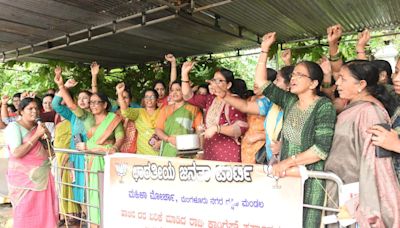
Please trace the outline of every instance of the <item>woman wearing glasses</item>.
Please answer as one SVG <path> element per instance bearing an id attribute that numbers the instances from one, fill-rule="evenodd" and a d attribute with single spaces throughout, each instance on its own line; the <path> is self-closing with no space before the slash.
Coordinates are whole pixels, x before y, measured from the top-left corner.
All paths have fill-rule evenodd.
<path id="1" fill-rule="evenodd" d="M 336 117 L 336 110 L 328 98 L 318 96 L 319 89 L 323 78 L 323 72 L 319 65 L 315 63 L 306 61 L 298 63 L 294 69 L 290 81 L 290 92 L 281 89 L 267 80 L 266 64 L 270 47 L 275 41 L 275 33 L 268 33 L 263 38 L 261 46 L 261 53 L 257 64 L 255 82 L 259 85 L 265 96 L 284 109 L 284 119 L 282 131 L 283 141 L 280 157 L 281 161 L 273 166 L 273 172 L 275 176 L 284 177 L 288 169 L 300 165 L 306 165 L 307 169 L 320 171 L 324 171 L 324 162 L 327 157 L 331 147 Z M 315 179 L 309 179 L 305 182 L 304 189 L 304 203 L 314 205 L 323 205 L 325 195 L 322 186 L 326 185 L 323 181 Z M 321 219 L 321 210 L 305 208 L 303 215 L 303 227 L 320 227 Z"/>
<path id="2" fill-rule="evenodd" d="M 89 106 L 90 108 L 90 112 L 81 108 L 75 104 L 64 85 L 62 77 L 61 74 L 56 74 L 54 80 L 58 86 L 62 97 L 68 106 L 75 115 L 83 121 L 87 134 L 88 139 L 86 143 L 80 142 L 76 144 L 77 150 L 101 153 L 113 153 L 118 152 L 123 142 L 125 135 L 123 127 L 121 122 L 122 118 L 113 113 L 107 111 L 112 107 L 107 97 L 100 93 L 95 93 L 90 96 Z M 88 156 L 88 168 L 91 172 L 89 176 L 88 186 L 97 190 L 99 188 L 98 181 L 97 172 L 104 170 L 104 159 L 100 156 Z M 89 207 L 90 219 L 92 223 L 100 224 L 99 195 L 99 191 L 89 191 L 89 203 L 95 207 Z"/>
<path id="3" fill-rule="evenodd" d="M 129 108 L 127 103 L 123 100 L 123 94 L 125 90 L 125 83 L 120 83 L 116 86 L 116 90 L 118 95 L 118 102 L 121 109 L 121 113 L 123 117 L 127 118 L 135 122 L 135 125 L 138 132 L 137 141 L 137 154 L 154 155 L 158 155 L 158 151 L 160 147 L 161 141 L 153 137 L 155 133 L 156 122 L 158 118 L 159 114 L 159 110 L 157 107 L 158 94 L 155 90 L 151 89 L 146 90 L 144 96 L 143 100 L 144 108 Z"/>
<path id="4" fill-rule="evenodd" d="M 205 131 L 204 154 L 204 159 L 209 160 L 232 162 L 241 162 L 241 149 L 239 139 L 246 131 L 248 127 L 246 120 L 246 115 L 242 113 L 230 105 L 226 104 L 224 100 L 214 95 L 216 89 L 220 88 L 231 91 L 234 84 L 234 77 L 232 71 L 225 69 L 221 69 L 216 71 L 210 85 L 210 94 L 206 95 L 194 95 L 189 83 L 189 74 L 195 62 L 185 62 L 182 67 L 182 90 L 185 100 L 194 105 L 206 110 L 205 119 Z"/>

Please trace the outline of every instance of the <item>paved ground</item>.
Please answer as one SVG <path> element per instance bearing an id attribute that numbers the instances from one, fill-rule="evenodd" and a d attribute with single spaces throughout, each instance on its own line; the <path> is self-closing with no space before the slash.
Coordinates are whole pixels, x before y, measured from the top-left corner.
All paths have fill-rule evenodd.
<path id="1" fill-rule="evenodd" d="M 5 204 L 0 204 L 0 228 L 12 228 L 12 211 L 11 204 L 7 203 Z"/>

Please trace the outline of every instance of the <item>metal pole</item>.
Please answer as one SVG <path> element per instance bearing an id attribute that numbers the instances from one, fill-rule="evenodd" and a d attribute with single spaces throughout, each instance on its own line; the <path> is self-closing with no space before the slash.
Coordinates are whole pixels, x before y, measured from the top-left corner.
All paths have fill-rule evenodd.
<path id="1" fill-rule="evenodd" d="M 2 53 L 3 62 L 14 60 L 59 49 L 93 40 L 113 35 L 117 33 L 123 32 L 129 30 L 139 28 L 146 25 L 150 25 L 163 22 L 178 17 L 176 14 L 156 19 L 149 21 L 144 21 L 144 23 L 128 26 L 120 29 L 116 29 L 116 24 L 129 20 L 140 17 L 147 18 L 142 15 L 150 14 L 171 8 L 168 4 L 163 6 L 159 7 L 142 12 L 119 19 L 81 30 L 61 36 L 51 39 L 34 44 L 25 46 L 14 50 L 7 51 Z M 227 0 L 222 2 L 212 4 L 197 8 L 194 9 L 195 12 L 200 12 L 205 10 L 232 2 L 232 0 Z M 108 25 L 112 27 L 110 32 L 106 32 L 92 37 L 93 30 L 95 30 L 108 27 Z M 52 47 L 48 48 L 41 47 L 53 42 L 65 39 L 65 43 Z M 74 41 L 71 41 L 72 37 L 84 33 L 88 34 L 86 38 Z M 27 49 L 31 50 L 28 53 L 22 54 L 20 52 Z M 35 47 L 40 47 L 45 49 L 34 51 Z M 188 4 L 183 4 L 177 8 L 179 9 Z M 224 31 L 226 33 L 238 37 L 237 35 Z M 177 9 L 174 6 L 173 9 Z M 220 31 L 223 31 L 221 28 Z"/>
<path id="2" fill-rule="evenodd" d="M 200 7 L 196 8 L 194 8 L 193 12 L 198 12 L 206 10 L 212 8 L 227 4 L 232 2 L 232 0 L 226 0 L 224 1 L 215 3 Z"/>

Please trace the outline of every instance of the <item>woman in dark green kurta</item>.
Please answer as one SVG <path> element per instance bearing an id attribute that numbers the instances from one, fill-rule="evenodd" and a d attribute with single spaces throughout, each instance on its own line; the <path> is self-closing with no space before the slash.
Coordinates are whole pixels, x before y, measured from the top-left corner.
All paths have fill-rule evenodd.
<path id="1" fill-rule="evenodd" d="M 311 62 L 301 62 L 296 65 L 290 81 L 291 92 L 284 91 L 268 81 L 266 75 L 266 64 L 269 48 L 275 41 L 275 33 L 269 33 L 264 36 L 261 46 L 261 52 L 257 66 L 255 83 L 259 85 L 266 97 L 284 109 L 284 122 L 282 131 L 283 141 L 279 163 L 273 167 L 274 176 L 285 177 L 286 170 L 297 165 L 306 165 L 308 170 L 324 171 L 324 161 L 327 157 L 331 146 L 336 118 L 336 111 L 329 99 L 317 95 L 321 83 L 323 78 L 323 73 L 318 64 Z M 323 206 L 325 194 L 323 188 L 326 182 L 315 179 L 309 179 L 305 182 L 304 191 L 304 203 Z M 321 211 L 319 210 L 305 208 L 303 215 L 303 227 L 320 227 L 321 219 Z"/>

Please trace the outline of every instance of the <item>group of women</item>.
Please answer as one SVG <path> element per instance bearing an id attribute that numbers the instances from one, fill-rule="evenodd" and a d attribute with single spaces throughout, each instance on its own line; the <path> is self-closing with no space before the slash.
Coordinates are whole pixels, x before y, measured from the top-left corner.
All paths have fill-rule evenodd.
<path id="1" fill-rule="evenodd" d="M 56 127 L 56 135 L 66 135 L 70 148 L 93 153 L 135 152 L 139 154 L 177 157 L 176 135 L 196 133 L 204 135 L 203 154 L 199 159 L 229 162 L 266 163 L 272 166 L 272 174 L 277 177 L 283 177 L 297 173 L 297 166 L 305 165 L 308 170 L 335 172 L 345 184 L 358 183 L 359 189 L 352 202 L 355 207 L 345 209 L 363 227 L 400 227 L 400 190 L 397 175 L 400 169 L 400 160 L 393 151 L 389 157 L 375 154 L 382 148 L 399 152 L 400 142 L 397 131 L 400 127 L 400 111 L 398 103 L 400 92 L 400 60 L 392 77 L 393 86 L 383 86 L 379 76 L 381 70 L 376 63 L 365 60 L 364 48 L 369 36 L 363 32 L 357 46 L 358 59 L 343 63 L 338 47 L 342 32 L 340 24 L 328 28 L 329 60 L 325 59 L 319 64 L 304 60 L 292 66 L 290 62 L 290 52 L 284 51 L 283 58 L 287 65 L 277 72 L 266 67 L 269 51 L 276 39 L 276 33 L 268 33 L 263 38 L 254 81 L 254 95 L 245 100 L 232 71 L 222 68 L 217 70 L 208 82 L 209 93 L 194 93 L 189 76 L 195 62 L 186 62 L 182 65 L 181 80 L 176 80 L 176 60 L 171 54 L 165 57 L 171 64 L 171 78 L 168 95 L 164 83 L 157 82 L 152 89 L 145 90 L 141 107 L 132 107 L 129 89 L 121 82 L 116 87 L 119 109 L 114 113 L 109 99 L 97 90 L 96 80 L 92 81 L 92 91 L 81 91 L 75 103 L 68 90 L 77 84 L 74 80 L 63 81 L 60 67 L 55 70 L 55 81 L 60 89 L 52 101 L 52 108 L 70 124 L 70 133 L 68 138 L 67 128 Z M 50 173 L 49 160 L 40 140 L 50 133 L 40 124 L 34 122 L 39 113 L 37 100 L 25 97 L 20 103 L 18 108 L 21 118 L 7 127 L 10 156 L 9 180 L 17 227 L 29 222 L 25 216 L 28 210 L 37 221 L 46 221 L 47 226 L 52 228 L 57 220 L 53 178 Z M 316 179 L 307 179 L 304 186 L 304 203 L 320 206 L 333 206 L 338 204 L 337 188 L 331 183 Z M 68 203 L 62 203 L 61 211 L 78 216 L 81 211 L 89 210 L 91 222 L 100 224 L 99 195 L 98 191 L 89 191 L 89 199 L 85 199 L 83 188 L 69 187 L 62 193 L 78 202 L 88 202 L 94 207 L 84 208 Z M 59 163 L 81 169 L 87 168 L 93 172 L 87 181 L 90 188 L 99 188 L 98 176 L 93 173 L 104 170 L 104 161 L 101 156 L 78 155 L 59 155 Z M 303 227 L 321 227 L 322 210 L 305 208 L 303 214 Z M 74 172 L 75 179 L 70 179 L 71 171 L 63 171 L 62 180 L 74 182 L 74 186 L 82 186 L 86 183 L 83 173 L 79 171 Z M 48 199 L 45 208 L 34 210 L 41 197 Z M 92 78 L 97 76 L 99 65 L 92 64 Z M 377 124 L 391 124 L 394 130 L 387 130 Z M 51 212 L 44 215 L 42 211 Z"/>

